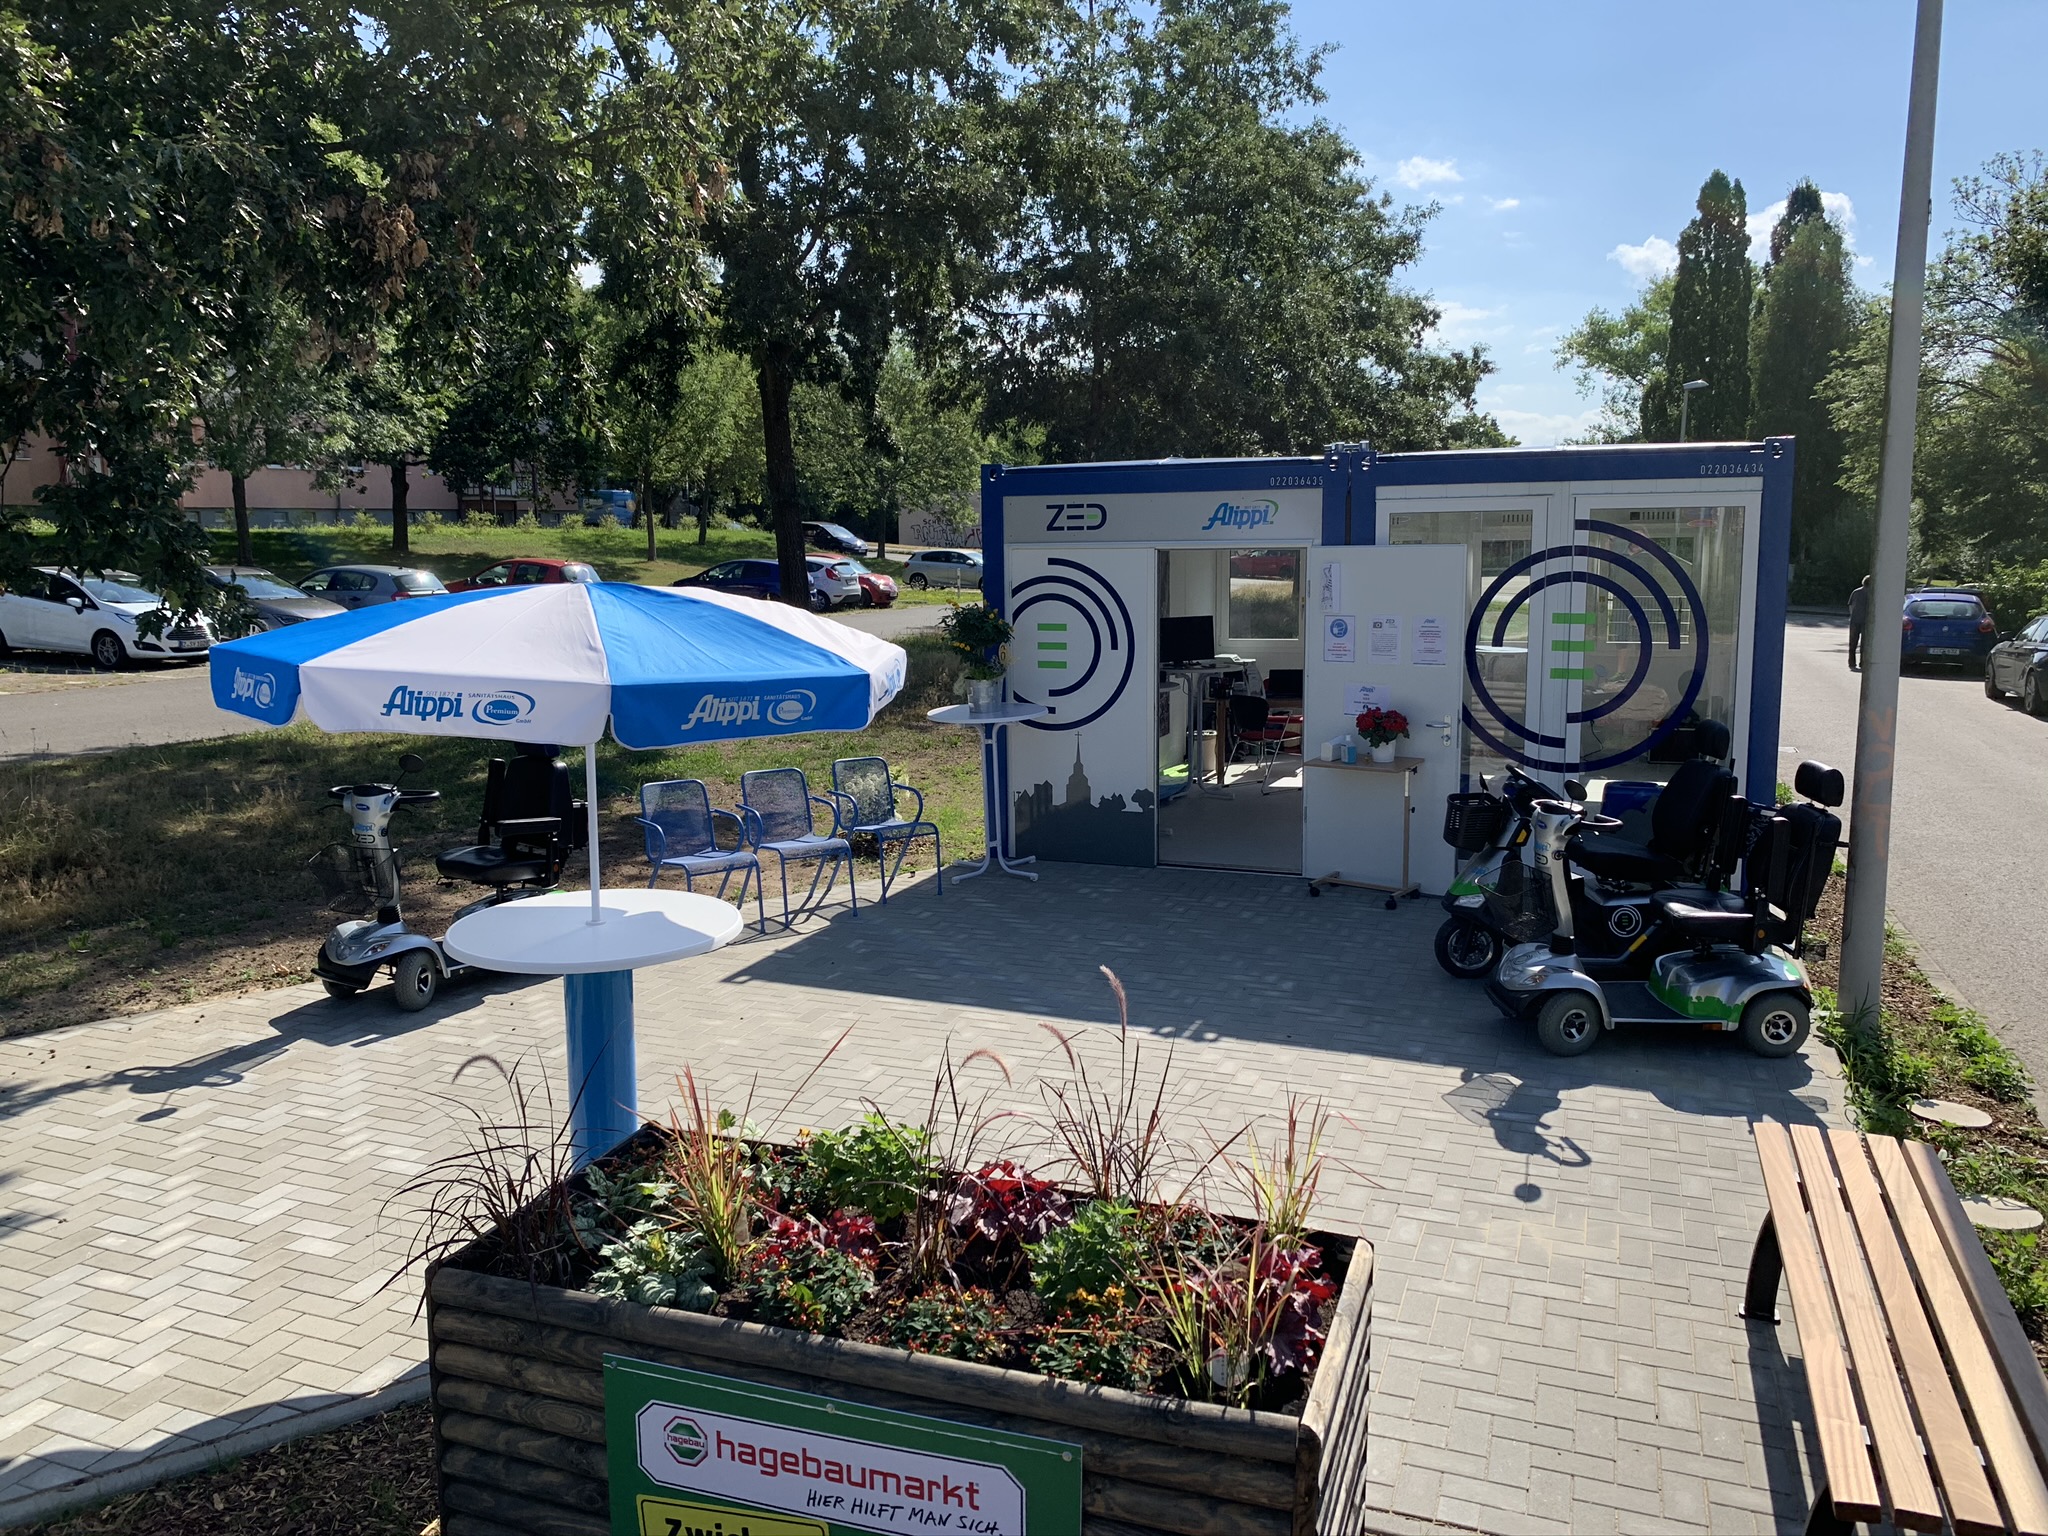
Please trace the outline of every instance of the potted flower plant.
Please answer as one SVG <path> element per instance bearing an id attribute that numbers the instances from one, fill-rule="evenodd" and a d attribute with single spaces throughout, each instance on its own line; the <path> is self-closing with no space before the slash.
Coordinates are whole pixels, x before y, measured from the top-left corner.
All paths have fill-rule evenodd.
<path id="1" fill-rule="evenodd" d="M 993 608 L 983 604 L 961 605 L 952 605 L 939 626 L 945 641 L 964 658 L 970 713 L 978 715 L 994 714 L 999 702 L 1007 656 L 1005 648 L 1013 635 L 1012 626 Z"/>
<path id="2" fill-rule="evenodd" d="M 1397 741 L 1409 736 L 1409 724 L 1404 714 L 1397 710 L 1373 706 L 1356 716 L 1356 731 L 1370 746 L 1372 762 L 1389 765 L 1394 761 Z"/>

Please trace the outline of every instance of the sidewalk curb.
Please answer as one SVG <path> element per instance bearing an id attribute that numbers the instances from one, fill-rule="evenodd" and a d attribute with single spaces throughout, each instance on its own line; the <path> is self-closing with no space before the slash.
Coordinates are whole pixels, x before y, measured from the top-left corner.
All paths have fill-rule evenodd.
<path id="1" fill-rule="evenodd" d="M 102 1474 L 88 1474 L 73 1481 L 0 1504 L 0 1536 L 12 1536 L 27 1527 L 84 1507 L 232 1462 L 301 1438 L 335 1429 L 392 1409 L 427 1399 L 429 1387 L 426 1362 L 421 1362 L 381 1391 L 279 1418 L 182 1450 L 148 1456 Z"/>

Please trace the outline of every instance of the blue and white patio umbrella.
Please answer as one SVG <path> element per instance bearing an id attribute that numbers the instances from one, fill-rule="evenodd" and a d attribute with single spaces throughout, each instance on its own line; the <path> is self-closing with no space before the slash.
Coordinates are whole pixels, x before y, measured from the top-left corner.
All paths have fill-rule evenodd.
<path id="1" fill-rule="evenodd" d="M 214 647 L 209 666 L 217 706 L 277 726 L 301 713 L 325 730 L 460 736 L 595 746 L 609 720 L 615 740 L 631 749 L 659 749 L 724 740 L 864 728 L 903 685 L 907 661 L 902 648 L 847 625 L 787 605 L 696 589 L 561 583 L 394 602 L 261 633 Z M 593 912 L 599 885 L 594 755 L 586 752 Z"/>

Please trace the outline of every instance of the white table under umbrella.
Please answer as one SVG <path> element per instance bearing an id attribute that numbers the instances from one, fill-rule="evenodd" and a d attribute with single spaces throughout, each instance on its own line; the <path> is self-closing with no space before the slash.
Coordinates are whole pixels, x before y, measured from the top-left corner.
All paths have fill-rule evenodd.
<path id="1" fill-rule="evenodd" d="M 600 1156 L 638 1127 L 632 971 L 718 949 L 743 931 L 739 911 L 713 897 L 667 890 L 602 890 L 595 749 L 608 723 L 615 740 L 629 749 L 658 749 L 752 737 L 864 728 L 902 686 L 907 661 L 901 647 L 804 610 L 705 591 L 603 583 L 534 586 L 388 604 L 259 634 L 213 648 L 209 667 L 217 706 L 277 726 L 302 713 L 323 729 L 575 744 L 584 747 L 590 891 L 546 893 L 480 910 L 454 924 L 442 944 L 456 959 L 488 969 L 565 977 L 572 1141 L 579 1164 Z"/>

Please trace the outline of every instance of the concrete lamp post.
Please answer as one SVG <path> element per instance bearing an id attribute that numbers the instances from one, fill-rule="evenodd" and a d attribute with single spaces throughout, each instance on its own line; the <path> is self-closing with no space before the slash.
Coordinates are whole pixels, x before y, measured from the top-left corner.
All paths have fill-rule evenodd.
<path id="1" fill-rule="evenodd" d="M 1704 390 L 1710 387 L 1706 380 L 1692 380 L 1681 384 L 1681 417 L 1679 441 L 1684 442 L 1688 440 L 1689 432 L 1689 413 L 1690 401 L 1694 392 Z"/>

